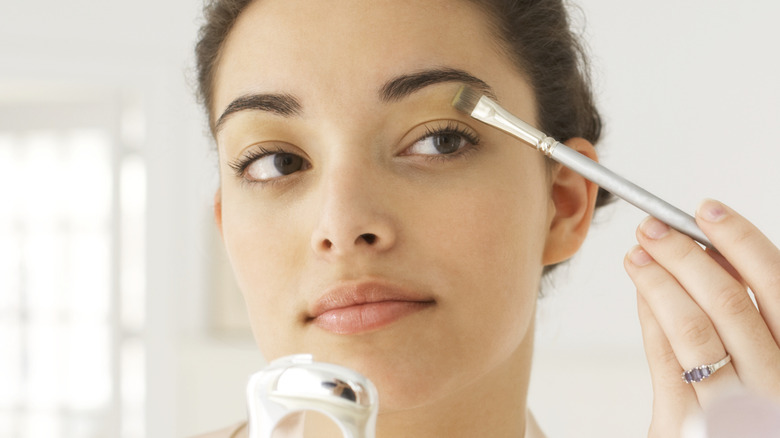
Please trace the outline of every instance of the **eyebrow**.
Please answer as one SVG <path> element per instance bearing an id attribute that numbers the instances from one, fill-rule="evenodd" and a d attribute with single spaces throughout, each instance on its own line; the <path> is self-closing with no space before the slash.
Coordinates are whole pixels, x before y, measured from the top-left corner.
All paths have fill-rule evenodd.
<path id="1" fill-rule="evenodd" d="M 385 103 L 396 102 L 426 87 L 447 82 L 460 82 L 471 86 L 489 97 L 497 100 L 494 90 L 486 82 L 463 70 L 445 67 L 422 70 L 394 77 L 385 83 L 379 90 L 380 99 Z M 287 117 L 300 116 L 304 107 L 294 95 L 283 93 L 261 93 L 240 96 L 228 105 L 214 125 L 214 133 L 219 132 L 226 120 L 236 112 L 248 110 L 264 111 Z"/>
<path id="2" fill-rule="evenodd" d="M 215 124 L 214 131 L 218 132 L 228 117 L 237 112 L 247 110 L 256 110 L 269 112 L 288 117 L 300 115 L 302 111 L 302 106 L 299 100 L 293 95 L 281 93 L 277 94 L 271 93 L 266 93 L 262 94 L 252 94 L 241 96 L 231 102 L 223 112 Z"/>
<path id="3" fill-rule="evenodd" d="M 494 90 L 484 81 L 463 70 L 445 67 L 441 68 L 428 69 L 399 76 L 392 79 L 383 86 L 380 91 L 380 97 L 385 102 L 393 102 L 398 101 L 426 87 L 440 83 L 451 82 L 460 82 L 471 86 L 497 101 Z"/>

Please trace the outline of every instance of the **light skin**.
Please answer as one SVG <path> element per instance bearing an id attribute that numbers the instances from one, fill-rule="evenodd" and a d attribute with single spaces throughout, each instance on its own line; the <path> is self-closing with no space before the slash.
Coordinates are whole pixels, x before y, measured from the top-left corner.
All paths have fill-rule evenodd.
<path id="1" fill-rule="evenodd" d="M 543 267 L 569 258 L 582 244 L 594 209 L 596 186 L 566 169 L 550 169 L 545 159 L 531 148 L 454 110 L 449 103 L 461 84 L 478 77 L 509 110 L 535 124 L 534 92 L 492 40 L 484 17 L 465 3 L 379 1 L 366 8 L 361 1 L 310 2 L 266 0 L 253 3 L 239 18 L 224 47 L 216 79 L 213 112 L 220 121 L 216 134 L 220 157 L 221 187 L 215 199 L 215 216 L 248 307 L 258 345 L 268 359 L 301 352 L 312 353 L 317 360 L 341 364 L 362 372 L 377 385 L 381 398 L 377 437 L 403 436 L 412 429 L 417 437 L 521 437 L 525 428 L 525 406 L 532 349 L 535 302 Z M 428 305 L 386 325 L 354 334 L 337 334 L 312 324 L 307 312 L 324 291 L 340 285 L 371 281 L 391 285 L 424 297 Z M 390 99 L 381 92 L 388 83 L 440 71 L 467 73 L 469 78 L 446 76 Z M 302 158 L 296 170 L 282 176 L 269 157 L 258 158 L 240 173 L 233 168 L 242 159 L 263 149 Z M 572 139 L 567 144 L 595 159 L 593 147 L 583 139 Z M 269 94 L 293 106 L 268 110 Z M 458 146 L 443 153 L 434 146 L 444 140 Z M 262 95 L 266 97 L 247 99 L 222 116 L 238 98 Z"/>
<path id="2" fill-rule="evenodd" d="M 359 1 L 262 0 L 244 10 L 224 46 L 215 83 L 213 109 L 222 183 L 215 199 L 215 215 L 249 311 L 258 344 L 268 359 L 301 352 L 358 370 L 377 384 L 381 397 L 378 437 L 407 436 L 412 429 L 417 437 L 522 437 L 532 348 L 535 303 L 543 267 L 572 257 L 587 235 L 597 187 L 566 169 L 553 168 L 534 150 L 451 109 L 450 102 L 460 84 L 482 82 L 508 110 L 534 125 L 536 121 L 533 89 L 497 47 L 483 16 L 467 3 L 447 1 Z M 639 244 L 626 258 L 626 270 L 637 285 L 639 312 L 656 395 L 650 436 L 676 437 L 685 415 L 707 405 L 732 386 L 741 386 L 780 400 L 780 252 L 748 222 L 721 204 L 706 203 L 696 220 L 726 259 L 702 252 L 691 240 L 672 231 L 651 237 L 652 220 L 639 228 Z M 328 289 L 363 282 L 377 282 L 414 293 L 425 300 L 423 308 L 384 325 L 350 334 L 333 333 L 311 322 L 311 307 Z M 728 351 L 734 362 L 703 383 L 687 386 L 679 380 L 682 369 L 719 360 Z M 566 144 L 595 159 L 593 146 L 576 137 Z M 413 83 L 401 96 L 387 97 L 387 84 Z M 755 292 L 760 309 L 748 305 L 745 283 Z M 284 176 L 273 162 L 274 158 L 289 158 Z M 437 140 L 457 144 L 445 153 L 435 147 Z M 717 220 L 706 219 L 718 208 L 726 213 Z M 419 78 L 438 78 L 420 86 Z"/>
<path id="3" fill-rule="evenodd" d="M 654 399 L 649 437 L 677 437 L 687 416 L 706 410 L 727 396 L 746 391 L 769 401 L 780 402 L 780 251 L 752 224 L 730 208 L 714 200 L 704 200 L 696 212 L 697 224 L 719 250 L 720 254 L 704 250 L 689 238 L 650 218 L 643 222 L 636 231 L 639 245 L 628 252 L 625 261 L 625 268 L 637 287 L 638 307 L 644 341 L 653 383 Z M 686 384 L 681 382 L 681 371 L 718 361 L 729 353 L 733 361 L 700 383 Z M 757 307 L 752 303 L 747 287 L 755 294 Z"/>

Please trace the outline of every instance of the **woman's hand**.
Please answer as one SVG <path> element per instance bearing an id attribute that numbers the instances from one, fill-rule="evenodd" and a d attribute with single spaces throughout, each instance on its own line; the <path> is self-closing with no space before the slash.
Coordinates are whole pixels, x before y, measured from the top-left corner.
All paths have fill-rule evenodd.
<path id="1" fill-rule="evenodd" d="M 780 403 L 780 251 L 756 227 L 729 208 L 716 201 L 707 200 L 702 203 L 696 214 L 697 224 L 721 253 L 705 251 L 689 237 L 670 229 L 658 220 L 649 218 L 638 227 L 637 236 L 640 245 L 630 250 L 623 264 L 638 290 L 638 310 L 654 391 L 653 415 L 649 435 L 653 437 L 679 437 L 682 424 L 687 416 L 710 405 L 736 389 L 742 388 Z M 681 377 L 682 371 L 721 361 L 729 353 L 732 361 L 701 382 L 685 383 Z M 748 292 L 748 288 L 754 293 L 758 308 L 753 303 Z"/>

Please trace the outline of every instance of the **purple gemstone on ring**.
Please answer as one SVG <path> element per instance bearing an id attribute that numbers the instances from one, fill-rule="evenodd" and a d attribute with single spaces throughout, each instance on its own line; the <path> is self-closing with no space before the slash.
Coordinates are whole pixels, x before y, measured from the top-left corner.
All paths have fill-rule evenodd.
<path id="1" fill-rule="evenodd" d="M 701 370 L 701 368 L 695 368 L 691 370 L 691 376 L 693 381 L 696 382 L 700 382 L 703 378 Z"/>
<path id="2" fill-rule="evenodd" d="M 705 378 L 711 375 L 711 371 L 709 366 L 703 366 L 705 367 L 701 367 L 702 375 L 703 377 L 701 378 Z"/>

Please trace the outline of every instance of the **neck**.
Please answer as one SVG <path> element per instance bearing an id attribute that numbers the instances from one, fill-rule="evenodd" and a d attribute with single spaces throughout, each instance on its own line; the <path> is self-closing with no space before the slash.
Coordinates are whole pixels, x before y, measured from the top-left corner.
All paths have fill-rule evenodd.
<path id="1" fill-rule="evenodd" d="M 377 423 L 377 438 L 391 438 L 405 436 L 413 436 L 421 438 L 490 436 L 496 438 L 520 438 L 525 436 L 526 424 L 526 401 L 529 383 L 534 331 L 530 329 L 525 340 L 509 357 L 490 372 L 445 398 L 421 407 L 402 411 L 385 413 L 380 412 Z M 342 437 L 341 433 L 334 424 L 322 416 L 307 415 L 306 424 L 307 437 L 312 433 L 318 437 Z"/>

